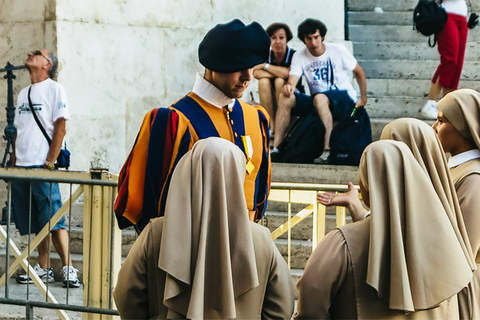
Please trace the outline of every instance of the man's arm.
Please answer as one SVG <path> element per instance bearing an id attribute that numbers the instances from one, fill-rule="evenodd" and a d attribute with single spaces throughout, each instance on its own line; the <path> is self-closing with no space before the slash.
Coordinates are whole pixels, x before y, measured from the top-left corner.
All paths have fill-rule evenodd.
<path id="1" fill-rule="evenodd" d="M 360 92 L 360 97 L 357 102 L 355 106 L 356 108 L 361 106 L 365 106 L 367 102 L 367 86 L 365 73 L 358 63 L 352 71 L 358 84 Z"/>
<path id="2" fill-rule="evenodd" d="M 289 68 L 280 66 L 273 65 L 269 64 L 269 65 L 265 71 L 265 65 L 266 67 L 267 63 L 263 63 L 254 67 L 254 76 L 256 79 L 265 78 L 280 78 L 287 79 L 289 76 Z"/>
<path id="3" fill-rule="evenodd" d="M 299 76 L 295 75 L 290 75 L 287 82 L 282 89 L 282 94 L 287 98 L 291 96 L 295 91 L 296 86 L 300 78 Z"/>
<path id="4" fill-rule="evenodd" d="M 66 133 L 66 120 L 63 118 L 58 118 L 54 123 L 54 129 L 52 138 L 49 150 L 47 156 L 46 161 L 51 163 L 55 162 L 60 152 L 63 139 Z"/>

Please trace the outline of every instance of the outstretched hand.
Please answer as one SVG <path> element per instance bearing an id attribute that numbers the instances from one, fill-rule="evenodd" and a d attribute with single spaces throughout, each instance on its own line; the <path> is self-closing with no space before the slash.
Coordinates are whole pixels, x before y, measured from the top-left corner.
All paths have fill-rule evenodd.
<path id="1" fill-rule="evenodd" d="M 348 184 L 348 191 L 344 193 L 329 193 L 331 192 L 319 193 L 317 194 L 317 198 L 318 202 L 328 207 L 331 206 L 342 206 L 346 207 L 349 211 L 353 221 L 357 221 L 363 219 L 364 217 L 365 210 L 358 196 L 358 191 L 351 181 Z"/>

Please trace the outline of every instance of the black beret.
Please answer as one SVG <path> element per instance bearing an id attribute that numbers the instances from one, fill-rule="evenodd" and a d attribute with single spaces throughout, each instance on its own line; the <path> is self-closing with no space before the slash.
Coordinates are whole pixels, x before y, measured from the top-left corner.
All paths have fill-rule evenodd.
<path id="1" fill-rule="evenodd" d="M 241 21 L 237 19 L 225 24 L 218 24 L 206 34 L 199 46 L 198 50 L 200 63 L 206 68 L 216 72 L 227 73 L 231 73 L 248 69 L 267 61 L 271 42 L 270 38 L 259 23 L 254 22 L 247 26 Z"/>

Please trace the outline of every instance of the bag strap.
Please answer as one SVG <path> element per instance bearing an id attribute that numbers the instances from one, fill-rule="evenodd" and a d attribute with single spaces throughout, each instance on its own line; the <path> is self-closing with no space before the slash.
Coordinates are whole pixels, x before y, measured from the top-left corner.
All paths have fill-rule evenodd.
<path id="1" fill-rule="evenodd" d="M 51 140 L 44 128 L 40 122 L 34 110 L 32 102 L 30 97 L 31 87 L 32 87 L 31 85 L 28 91 L 28 99 L 30 108 L 33 116 L 38 126 L 42 132 L 44 136 L 48 142 L 49 146 L 51 144 Z"/>
<path id="2" fill-rule="evenodd" d="M 433 48 L 434 47 L 435 47 L 437 40 L 437 34 L 435 34 L 437 33 L 433 34 L 433 45 L 431 42 L 431 36 L 429 36 L 428 41 L 429 46 Z"/>

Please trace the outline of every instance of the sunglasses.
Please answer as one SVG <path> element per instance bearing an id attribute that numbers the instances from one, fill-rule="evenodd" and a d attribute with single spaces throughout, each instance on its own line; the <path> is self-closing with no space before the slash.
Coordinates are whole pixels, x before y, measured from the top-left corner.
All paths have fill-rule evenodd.
<path id="1" fill-rule="evenodd" d="M 51 60 L 47 57 L 39 50 L 34 50 L 36 51 L 32 51 L 32 54 L 37 56 L 41 56 L 40 55 L 44 57 L 47 61 L 51 63 Z"/>

